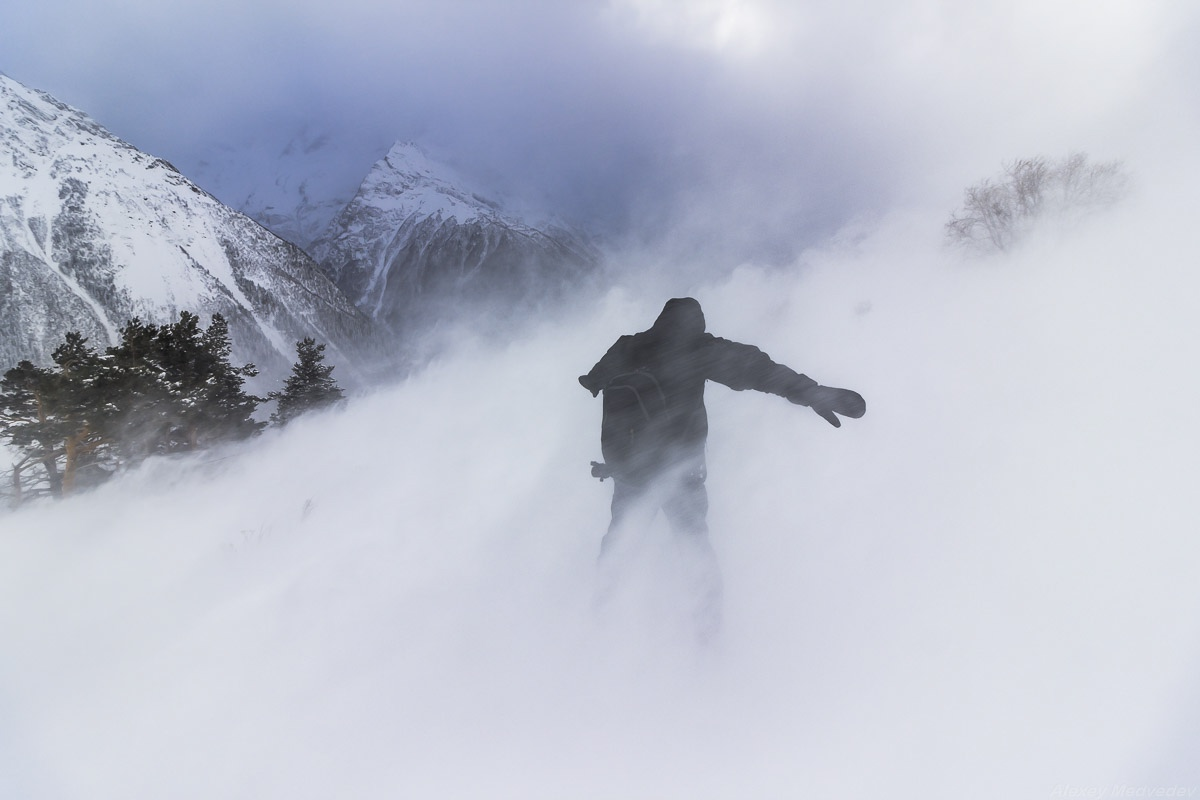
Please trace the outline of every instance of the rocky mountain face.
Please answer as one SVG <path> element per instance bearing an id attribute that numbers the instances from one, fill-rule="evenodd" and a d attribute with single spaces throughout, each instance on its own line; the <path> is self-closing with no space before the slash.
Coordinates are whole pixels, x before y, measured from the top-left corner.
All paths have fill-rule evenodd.
<path id="1" fill-rule="evenodd" d="M 531 217 L 511 215 L 447 166 L 432 161 L 415 145 L 399 142 L 373 167 L 356 194 L 312 248 L 313 255 L 346 295 L 363 311 L 407 342 L 468 318 L 475 330 L 499 329 L 552 306 L 594 274 L 600 262 L 599 253 L 584 235 L 552 220 L 531 221 Z"/>
<path id="2" fill-rule="evenodd" d="M 295 358 L 295 341 L 308 335 L 327 344 L 331 363 L 355 361 L 370 344 L 375 325 L 355 307 L 305 252 L 217 201 L 164 161 L 141 152 L 109 133 L 86 115 L 0 74 L 0 369 L 26 358 L 43 364 L 67 331 L 80 330 L 98 349 L 116 341 L 118 330 L 133 316 L 154 323 L 171 322 L 185 309 L 205 316 L 220 312 L 229 321 L 236 361 L 256 363 L 265 374 L 284 374 Z"/>

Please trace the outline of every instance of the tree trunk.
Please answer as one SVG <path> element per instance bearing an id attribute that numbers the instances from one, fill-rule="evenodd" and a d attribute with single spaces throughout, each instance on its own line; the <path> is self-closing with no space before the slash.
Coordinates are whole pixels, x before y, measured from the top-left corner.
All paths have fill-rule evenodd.
<path id="1" fill-rule="evenodd" d="M 14 464 L 12 475 L 12 499 L 11 506 L 15 508 L 21 504 L 22 500 L 21 472 L 24 466 L 24 461 Z"/>
<path id="2" fill-rule="evenodd" d="M 38 439 L 38 443 L 42 448 L 43 453 L 42 464 L 46 470 L 50 494 L 57 499 L 63 495 L 63 482 L 57 467 L 57 455 L 52 442 L 48 442 L 43 439 Z M 47 422 L 48 417 L 42 393 L 38 392 L 35 396 L 37 407 L 38 420 L 44 426 Z"/>
<path id="3" fill-rule="evenodd" d="M 60 490 L 60 495 L 65 496 L 70 494 L 74 491 L 80 451 L 80 440 L 84 434 L 79 434 L 72 436 L 68 436 L 65 441 L 65 460 Z"/>
<path id="4" fill-rule="evenodd" d="M 63 494 L 63 479 L 57 467 L 57 455 L 52 451 L 46 451 L 47 453 L 41 462 L 46 470 L 50 493 L 53 497 L 60 498 Z"/>

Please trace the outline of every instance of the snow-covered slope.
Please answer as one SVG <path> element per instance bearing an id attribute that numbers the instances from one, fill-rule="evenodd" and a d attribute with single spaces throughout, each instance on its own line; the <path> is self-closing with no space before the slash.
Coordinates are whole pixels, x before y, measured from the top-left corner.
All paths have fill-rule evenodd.
<path id="1" fill-rule="evenodd" d="M 328 343 L 334 360 L 350 360 L 372 327 L 304 252 L 218 202 L 162 160 L 145 154 L 112 135 L 84 114 L 0 74 L 0 367 L 26 357 L 43 363 L 67 330 L 80 330 L 98 347 L 113 342 L 118 330 L 132 316 L 155 322 L 171 321 L 182 310 L 223 314 L 230 323 L 236 359 L 257 363 L 267 373 L 280 373 L 294 358 L 294 341 L 307 335 Z"/>
<path id="2" fill-rule="evenodd" d="M 585 315 L 518 340 L 449 355 L 405 383 L 262 437 L 234 458 L 151 462 L 90 494 L 0 517 L 0 796 L 26 800 L 427 798 L 960 800 L 964 798 L 1186 797 L 1200 782 L 1199 492 L 1195 300 L 1200 289 L 1190 229 L 1195 169 L 1145 187 L 1156 203 L 1126 205 L 1068 242 L 1041 241 L 988 263 L 959 263 L 939 245 L 945 212 L 898 216 L 869 237 L 808 255 L 796 271 L 741 270 L 718 285 L 672 287 L 700 298 L 713 332 L 750 343 L 826 382 L 862 390 L 869 412 L 839 429 L 777 397 L 709 386 L 709 525 L 726 580 L 726 629 L 716 649 L 696 653 L 672 616 L 679 586 L 677 554 L 660 518 L 638 542 L 613 616 L 594 616 L 595 559 L 612 489 L 588 476 L 588 460 L 599 456 L 599 403 L 574 381 L 618 335 L 648 326 L 665 298 L 615 292 Z"/>
<path id="3" fill-rule="evenodd" d="M 583 235 L 551 220 L 520 219 L 510 215 L 450 168 L 431 160 L 412 143 L 397 143 L 366 177 L 356 195 L 313 248 L 313 254 L 346 294 L 365 312 L 401 334 L 424 332 L 453 317 L 496 317 L 510 320 L 545 306 L 581 283 L 599 264 L 599 254 Z"/>

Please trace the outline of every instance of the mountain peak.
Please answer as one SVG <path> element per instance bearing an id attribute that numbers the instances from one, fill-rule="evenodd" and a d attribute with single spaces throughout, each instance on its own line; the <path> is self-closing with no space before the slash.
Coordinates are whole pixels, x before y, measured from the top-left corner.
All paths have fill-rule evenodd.
<path id="1" fill-rule="evenodd" d="M 446 165 L 434 163 L 426 151 L 414 142 L 397 140 L 386 154 L 385 159 L 392 167 L 398 170 L 434 177 L 439 173 L 448 173 Z"/>
<path id="2" fill-rule="evenodd" d="M 598 267 L 599 255 L 584 235 L 567 227 L 509 212 L 458 170 L 434 159 L 416 143 L 399 141 L 373 166 L 356 195 L 314 247 L 313 254 L 341 288 L 365 313 L 400 334 L 422 334 L 455 317 L 480 319 L 480 309 L 503 309 L 510 317 L 564 295 Z"/>
<path id="3" fill-rule="evenodd" d="M 501 213 L 501 205 L 490 198 L 457 170 L 430 157 L 424 149 L 412 142 L 397 141 L 385 157 L 376 163 L 361 185 L 355 201 L 386 212 L 397 218 L 407 218 L 412 216 L 435 217 L 446 220 L 453 218 L 462 224 L 481 219 L 495 220 Z M 507 220 L 510 226 L 519 226 L 518 220 Z"/>

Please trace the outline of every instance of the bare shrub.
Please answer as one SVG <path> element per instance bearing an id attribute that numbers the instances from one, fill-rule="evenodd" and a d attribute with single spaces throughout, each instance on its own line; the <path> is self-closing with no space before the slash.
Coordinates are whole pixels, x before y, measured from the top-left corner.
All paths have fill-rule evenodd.
<path id="1" fill-rule="evenodd" d="M 1002 175 L 996 179 L 987 179 L 965 189 L 963 206 L 953 214 L 945 226 L 946 238 L 952 244 L 976 251 L 1007 251 L 1041 219 L 1051 217 L 1072 220 L 1113 204 L 1125 193 L 1127 178 L 1119 161 L 1090 163 L 1085 153 L 1073 153 L 1060 161 L 1052 162 L 1043 157 L 1020 159 L 1004 165 Z"/>

